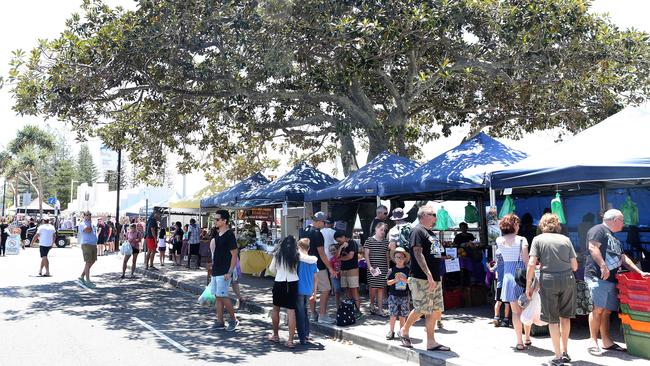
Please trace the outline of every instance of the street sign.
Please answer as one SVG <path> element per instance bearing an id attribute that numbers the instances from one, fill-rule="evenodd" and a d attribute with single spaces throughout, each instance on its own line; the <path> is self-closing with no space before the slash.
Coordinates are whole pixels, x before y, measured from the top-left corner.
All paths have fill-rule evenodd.
<path id="1" fill-rule="evenodd" d="M 23 193 L 23 206 L 25 207 L 31 204 L 31 194 L 29 193 Z"/>
<path id="2" fill-rule="evenodd" d="M 47 204 L 54 205 L 56 201 L 56 198 L 53 197 L 49 197 L 51 198 L 48 198 L 47 202 L 49 203 Z"/>

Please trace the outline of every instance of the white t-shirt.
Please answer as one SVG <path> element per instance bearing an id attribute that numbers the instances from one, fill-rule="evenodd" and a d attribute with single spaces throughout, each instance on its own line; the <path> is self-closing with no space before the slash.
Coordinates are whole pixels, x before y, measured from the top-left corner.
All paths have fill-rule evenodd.
<path id="1" fill-rule="evenodd" d="M 40 236 L 39 237 L 39 246 L 50 247 L 53 245 L 55 231 L 56 231 L 54 226 L 50 224 L 43 224 L 38 227 L 37 232 Z"/>
<path id="2" fill-rule="evenodd" d="M 166 248 L 166 239 L 164 238 L 159 238 L 158 241 L 158 247 L 161 248 Z"/>
<path id="3" fill-rule="evenodd" d="M 325 253 L 328 259 L 331 260 L 333 256 L 334 255 L 330 254 L 330 250 L 329 249 L 331 245 L 336 244 L 336 240 L 334 238 L 335 230 L 331 228 L 324 228 L 320 230 L 320 231 L 323 236 L 324 240 L 324 247 Z"/>

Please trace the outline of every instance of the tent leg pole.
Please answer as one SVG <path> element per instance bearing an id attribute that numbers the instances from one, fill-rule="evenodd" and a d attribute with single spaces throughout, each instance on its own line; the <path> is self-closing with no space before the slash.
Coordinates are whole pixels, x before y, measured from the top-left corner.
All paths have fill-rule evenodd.
<path id="1" fill-rule="evenodd" d="M 479 194 L 476 198 L 476 202 L 477 210 L 479 214 L 479 236 L 481 243 L 487 246 L 488 242 L 487 228 L 487 224 L 485 212 L 485 204 L 483 195 Z M 488 258 L 491 258 L 492 253 L 488 253 Z M 488 246 L 488 252 L 492 249 Z"/>
<path id="2" fill-rule="evenodd" d="M 606 189 L 604 188 L 600 188 L 599 191 L 599 197 L 600 209 L 601 213 L 604 213 L 607 209 Z"/>

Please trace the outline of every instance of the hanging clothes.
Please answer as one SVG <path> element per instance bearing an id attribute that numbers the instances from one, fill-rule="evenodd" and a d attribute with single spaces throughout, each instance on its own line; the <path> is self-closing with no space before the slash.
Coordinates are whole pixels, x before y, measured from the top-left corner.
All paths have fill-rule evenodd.
<path id="1" fill-rule="evenodd" d="M 510 214 L 514 213 L 515 209 L 515 206 L 514 201 L 511 196 L 512 195 L 508 195 L 505 199 L 501 209 L 499 212 L 499 218 L 502 218 L 507 215 Z"/>
<path id="2" fill-rule="evenodd" d="M 435 230 L 446 230 L 450 228 L 451 227 L 455 226 L 454 223 L 449 214 L 444 208 L 444 206 L 440 206 L 442 207 L 437 211 L 436 218 L 437 218 L 436 223 Z"/>
<path id="3" fill-rule="evenodd" d="M 632 201 L 631 196 L 628 195 L 625 201 L 620 208 L 620 210 L 624 216 L 624 223 L 627 227 L 632 225 L 637 226 L 639 221 L 638 214 L 638 208 L 635 202 Z"/>
<path id="4" fill-rule="evenodd" d="M 557 216 L 561 224 L 566 224 L 566 220 L 561 199 L 560 194 L 561 193 L 557 192 L 555 197 L 551 202 L 551 212 Z"/>
<path id="5" fill-rule="evenodd" d="M 465 222 L 468 223 L 477 223 L 479 220 L 478 215 L 479 217 L 478 210 L 478 209 L 469 202 L 468 202 L 466 207 L 465 208 Z"/>

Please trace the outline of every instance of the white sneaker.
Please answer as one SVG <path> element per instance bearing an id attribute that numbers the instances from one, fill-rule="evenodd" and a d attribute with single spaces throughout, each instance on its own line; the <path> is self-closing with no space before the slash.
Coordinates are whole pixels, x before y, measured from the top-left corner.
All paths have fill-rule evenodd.
<path id="1" fill-rule="evenodd" d="M 327 315 L 322 315 L 324 316 L 319 316 L 318 323 L 321 324 L 332 324 L 334 323 L 334 319 L 333 319 Z"/>

